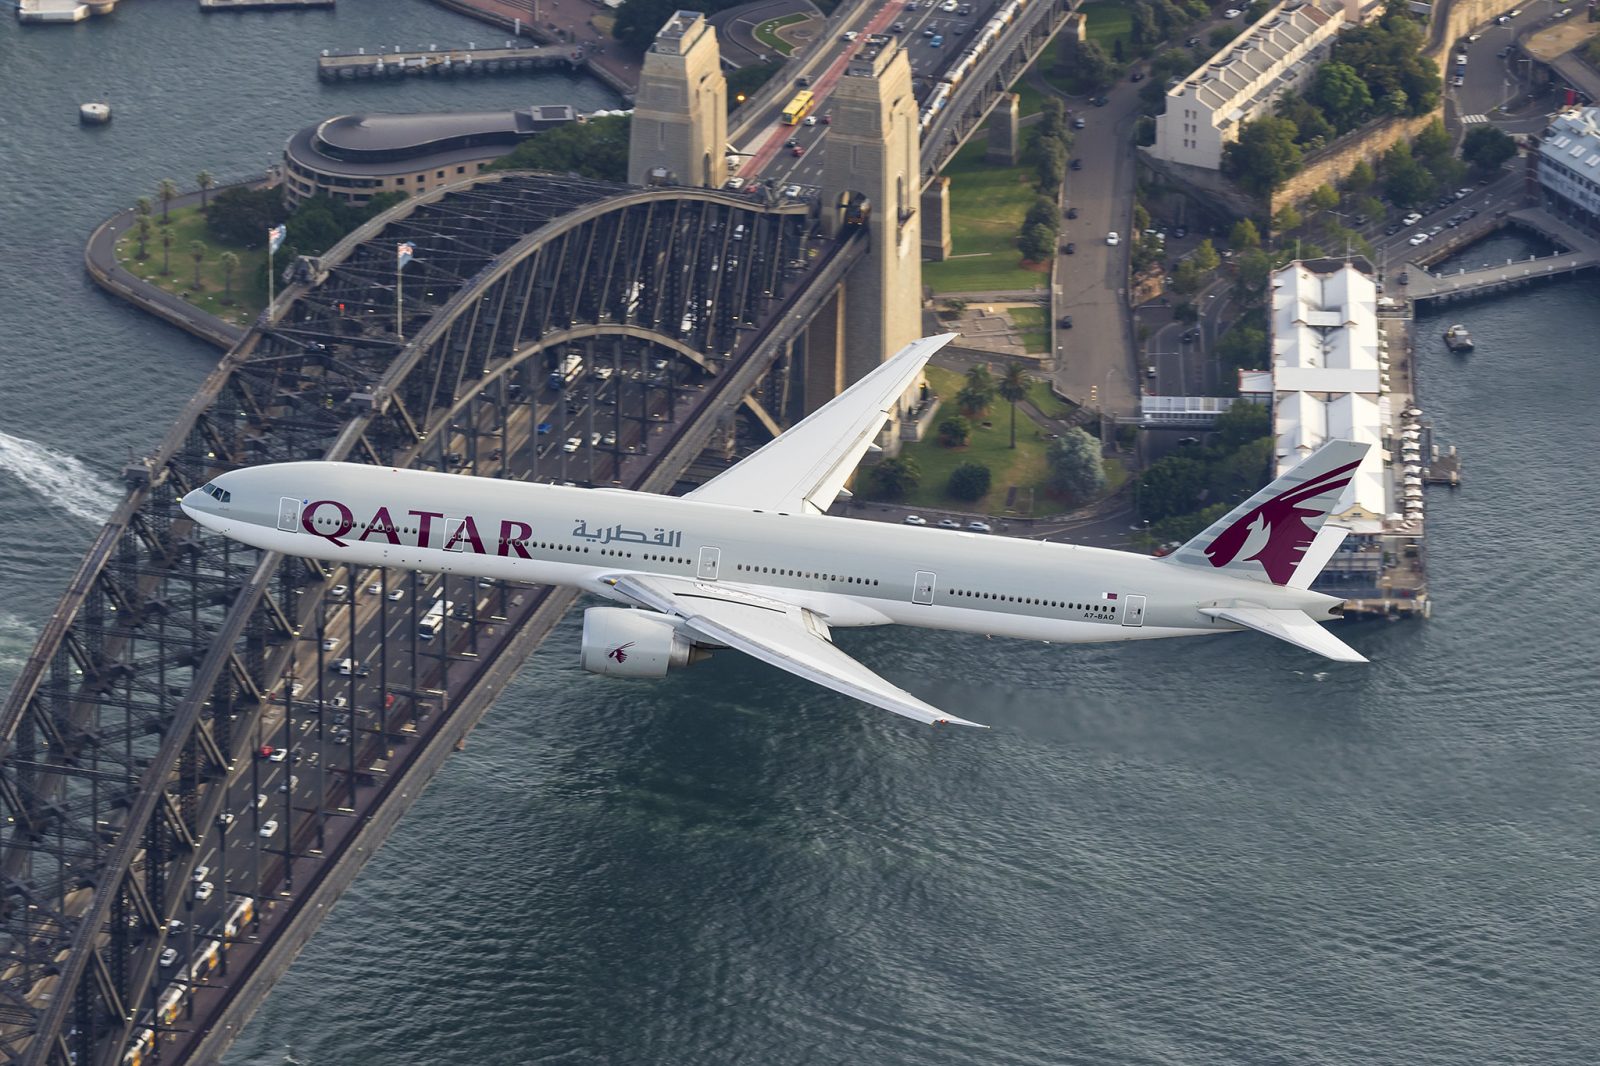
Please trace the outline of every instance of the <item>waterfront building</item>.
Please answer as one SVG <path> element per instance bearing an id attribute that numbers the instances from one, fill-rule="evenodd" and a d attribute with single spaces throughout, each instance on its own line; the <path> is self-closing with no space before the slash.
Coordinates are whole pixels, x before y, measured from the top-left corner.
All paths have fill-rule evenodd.
<path id="1" fill-rule="evenodd" d="M 1372 610 L 1393 611 L 1398 600 L 1425 611 L 1420 490 L 1401 501 L 1401 475 L 1393 450 L 1419 448 L 1405 423 L 1415 410 L 1408 394 L 1391 388 L 1392 383 L 1409 379 L 1391 373 L 1389 333 L 1398 329 L 1395 344 L 1403 347 L 1403 321 L 1380 318 L 1378 288 L 1371 274 L 1346 260 L 1293 262 L 1272 277 L 1271 369 L 1241 373 L 1240 396 L 1271 400 L 1276 475 L 1287 472 L 1328 439 L 1350 439 L 1371 445 L 1355 474 L 1344 509 L 1333 520 L 1350 532 L 1314 587 L 1375 605 Z"/>
<path id="2" fill-rule="evenodd" d="M 1237 140 L 1242 123 L 1269 114 L 1281 94 L 1304 85 L 1328 56 L 1339 30 L 1359 23 L 1379 6 L 1374 0 L 1286 0 L 1269 10 L 1260 20 L 1203 65 L 1168 90 L 1165 113 L 1156 119 L 1156 141 L 1148 150 L 1156 159 L 1213 170 L 1220 169 L 1224 146 Z"/>
<path id="3" fill-rule="evenodd" d="M 1600 107 L 1570 108 L 1555 116 L 1540 140 L 1536 161 L 1537 178 L 1546 207 L 1593 232 L 1600 229 Z"/>
<path id="4" fill-rule="evenodd" d="M 540 105 L 516 111 L 344 115 L 298 131 L 289 141 L 284 152 L 285 187 L 291 204 L 318 194 L 359 205 L 381 192 L 420 193 L 476 174 L 486 166 L 540 131 L 579 119 L 569 105 Z"/>

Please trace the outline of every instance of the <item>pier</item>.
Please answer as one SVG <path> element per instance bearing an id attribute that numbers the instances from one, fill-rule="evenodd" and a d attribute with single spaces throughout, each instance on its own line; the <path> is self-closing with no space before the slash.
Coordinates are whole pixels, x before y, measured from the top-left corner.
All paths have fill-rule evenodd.
<path id="1" fill-rule="evenodd" d="M 1475 297 L 1600 266 L 1600 243 L 1541 208 L 1526 208 L 1490 218 L 1476 226 L 1466 225 L 1450 233 L 1443 244 L 1433 247 L 1426 256 L 1406 264 L 1409 282 L 1401 291 L 1414 303 Z M 1446 275 L 1431 273 L 1425 264 L 1438 261 L 1508 225 L 1529 229 L 1566 249 L 1556 255 L 1530 258 Z"/>
<path id="2" fill-rule="evenodd" d="M 362 78 L 396 78 L 424 75 L 438 77 L 461 77 L 527 74 L 552 69 L 587 69 L 585 50 L 580 46 L 560 45 L 538 46 L 509 43 L 504 48 L 440 48 L 433 46 L 426 50 L 379 52 L 336 53 L 325 50 L 318 60 L 318 77 L 324 81 L 352 80 Z M 252 3 L 258 0 L 218 0 L 229 3 Z"/>
<path id="3" fill-rule="evenodd" d="M 199 0 L 201 12 L 271 10 L 334 9 L 336 0 Z"/>

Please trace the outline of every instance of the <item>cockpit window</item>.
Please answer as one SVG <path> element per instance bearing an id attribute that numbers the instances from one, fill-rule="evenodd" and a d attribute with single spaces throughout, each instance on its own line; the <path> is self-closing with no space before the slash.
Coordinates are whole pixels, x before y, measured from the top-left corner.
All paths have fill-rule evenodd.
<path id="1" fill-rule="evenodd" d="M 201 491 L 211 496 L 218 501 L 225 504 L 231 502 L 231 492 L 221 489 L 213 483 L 208 483 L 202 487 Z"/>

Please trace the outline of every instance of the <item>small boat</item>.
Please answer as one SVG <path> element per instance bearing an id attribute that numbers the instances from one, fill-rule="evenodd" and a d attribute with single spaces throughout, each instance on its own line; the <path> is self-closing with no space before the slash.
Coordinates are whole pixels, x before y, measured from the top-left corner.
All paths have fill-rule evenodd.
<path id="1" fill-rule="evenodd" d="M 1443 337 L 1448 348 L 1452 351 L 1469 351 L 1474 348 L 1474 344 L 1466 327 L 1460 324 L 1454 324 L 1444 332 Z"/>

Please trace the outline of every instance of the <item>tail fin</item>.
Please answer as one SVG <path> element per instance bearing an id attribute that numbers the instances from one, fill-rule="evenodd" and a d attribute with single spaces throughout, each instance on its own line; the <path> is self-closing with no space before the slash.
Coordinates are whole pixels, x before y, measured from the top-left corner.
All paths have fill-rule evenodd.
<path id="1" fill-rule="evenodd" d="M 1282 585 L 1289 584 L 1310 547 L 1350 483 L 1370 446 L 1349 440 L 1330 440 L 1299 464 L 1165 558 L 1178 564 L 1220 569 L 1231 575 Z"/>

